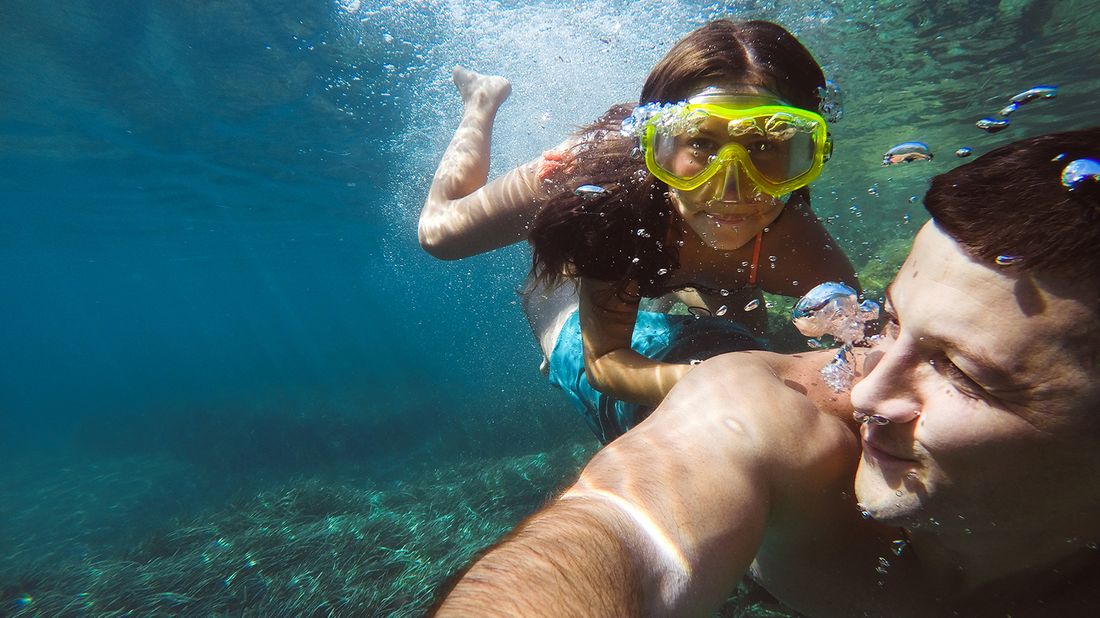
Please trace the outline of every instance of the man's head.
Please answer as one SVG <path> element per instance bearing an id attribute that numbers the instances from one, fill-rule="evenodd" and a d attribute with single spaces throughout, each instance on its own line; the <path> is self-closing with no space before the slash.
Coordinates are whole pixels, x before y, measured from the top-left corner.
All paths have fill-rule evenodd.
<path id="1" fill-rule="evenodd" d="M 923 202 L 940 228 L 974 256 L 988 263 L 995 263 L 999 256 L 1009 269 L 1064 278 L 1084 286 L 1087 282 L 1100 300 L 1100 204 L 1100 182 L 1085 180 L 1070 191 L 1062 182 L 1062 172 L 1071 162 L 1081 159 L 1100 161 L 1100 127 L 1040 136 L 1019 141 L 994 150 L 972 162 L 935 177 Z"/>
<path id="2" fill-rule="evenodd" d="M 1098 300 L 1100 221 L 1100 186 L 1089 182 L 1071 191 L 1061 183 L 1061 171 L 1074 158 L 1100 158 L 1100 129 L 1017 141 L 935 179 L 925 201 L 934 219 L 920 231 L 909 257 L 888 291 L 887 310 L 892 321 L 869 363 L 874 369 L 851 393 L 855 409 L 889 420 L 885 425 L 865 424 L 862 428 L 864 450 L 856 480 L 857 498 L 875 518 L 891 524 L 933 529 L 945 534 L 1027 534 L 1034 538 L 1052 534 L 1060 542 L 1083 546 L 1100 540 L 1100 525 L 1093 516 L 1100 507 L 1100 308 Z"/>

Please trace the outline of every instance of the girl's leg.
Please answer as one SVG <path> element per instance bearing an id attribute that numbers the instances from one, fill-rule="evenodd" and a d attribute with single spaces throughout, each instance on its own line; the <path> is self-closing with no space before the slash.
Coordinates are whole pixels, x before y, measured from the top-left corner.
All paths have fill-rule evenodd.
<path id="1" fill-rule="evenodd" d="M 428 252 L 442 259 L 456 259 L 485 252 L 523 240 L 541 204 L 538 175 L 538 160 L 514 169 L 487 185 L 492 128 L 498 108 L 511 93 L 511 84 L 503 77 L 481 75 L 456 66 L 452 76 L 465 104 L 462 120 L 443 156 L 435 175 L 419 221 L 419 242 Z"/>

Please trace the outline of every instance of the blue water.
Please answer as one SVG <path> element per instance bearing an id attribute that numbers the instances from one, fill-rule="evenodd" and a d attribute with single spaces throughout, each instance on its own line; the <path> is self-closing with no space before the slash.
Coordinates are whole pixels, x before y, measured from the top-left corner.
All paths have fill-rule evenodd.
<path id="1" fill-rule="evenodd" d="M 964 144 L 980 153 L 1019 137 L 1095 124 L 1100 82 L 1100 22 L 1090 1 L 1016 1 L 981 9 L 970 3 L 613 1 L 600 7 L 553 1 L 530 3 L 428 0 L 397 2 L 42 2 L 7 0 L 0 5 L 0 446 L 6 462 L 0 473 L 0 545 L 20 548 L 0 564 L 0 592 L 10 597 L 51 587 L 48 567 L 121 555 L 179 522 L 221 517 L 241 501 L 339 468 L 364 487 L 425 486 L 417 474 L 493 467 L 541 471 L 529 498 L 494 521 L 505 527 L 564 481 L 592 442 L 581 422 L 536 371 L 540 358 L 514 294 L 530 261 L 522 245 L 452 264 L 432 260 L 416 244 L 415 221 L 432 174 L 461 110 L 448 76 L 454 63 L 511 77 L 515 89 L 497 122 L 493 174 L 532 157 L 615 102 L 634 99 L 649 66 L 680 36 L 712 17 L 728 14 L 777 20 L 794 30 L 846 91 L 846 118 L 836 126 L 837 155 L 815 187 L 815 206 L 863 273 L 888 273 L 925 215 L 908 197 L 921 194 L 928 178 L 958 163 L 950 153 Z M 1048 82 L 1062 87 L 1056 100 L 1033 103 L 1013 116 L 1014 128 L 992 137 L 972 127 L 1019 90 Z M 933 163 L 882 169 L 881 154 L 894 144 L 918 138 L 937 150 Z M 555 468 L 538 457 L 564 445 L 582 445 Z M 42 581 L 18 583 L 32 569 Z"/>

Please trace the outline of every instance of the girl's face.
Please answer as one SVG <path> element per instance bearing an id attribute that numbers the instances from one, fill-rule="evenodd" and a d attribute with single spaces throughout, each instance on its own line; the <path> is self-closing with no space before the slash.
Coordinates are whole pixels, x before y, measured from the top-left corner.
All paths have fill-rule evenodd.
<path id="1" fill-rule="evenodd" d="M 689 191 L 670 189 L 670 199 L 684 222 L 686 228 L 692 232 L 707 246 L 715 250 L 728 251 L 737 249 L 748 243 L 765 227 L 771 224 L 779 215 L 785 203 L 785 199 L 774 197 L 760 191 L 740 166 L 740 162 L 734 161 L 699 187 Z M 684 177 L 698 174 L 724 141 L 729 141 L 729 133 L 725 121 L 719 117 L 705 120 L 693 133 L 676 137 L 675 155 L 668 163 L 671 172 Z M 764 88 L 742 87 L 723 89 L 752 96 L 774 99 L 778 96 Z M 747 148 L 757 147 L 754 142 L 741 144 Z M 785 161 L 779 152 L 774 158 Z"/>

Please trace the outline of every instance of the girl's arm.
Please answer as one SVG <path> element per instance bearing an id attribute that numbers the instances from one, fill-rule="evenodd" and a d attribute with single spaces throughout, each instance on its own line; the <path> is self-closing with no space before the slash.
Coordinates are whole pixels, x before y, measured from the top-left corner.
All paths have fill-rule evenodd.
<path id="1" fill-rule="evenodd" d="M 649 406 L 657 406 L 673 386 L 693 368 L 689 365 L 666 363 L 650 359 L 632 350 L 630 346 L 639 307 L 637 292 L 633 284 L 624 292 L 629 298 L 622 298 L 609 284 L 582 277 L 579 284 L 580 307 L 579 314 L 587 377 L 592 386 L 601 392 L 623 400 Z"/>
<path id="2" fill-rule="evenodd" d="M 450 260 L 473 256 L 527 239 L 529 227 L 545 200 L 541 175 L 548 173 L 554 162 L 544 157 L 520 166 L 487 184 L 492 128 L 497 110 L 510 93 L 511 85 L 500 76 L 483 76 L 456 66 L 453 77 L 464 101 L 463 117 L 438 167 L 419 219 L 418 234 L 421 247 L 437 258 Z M 562 152 L 572 144 L 571 140 L 557 149 Z"/>

